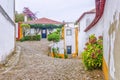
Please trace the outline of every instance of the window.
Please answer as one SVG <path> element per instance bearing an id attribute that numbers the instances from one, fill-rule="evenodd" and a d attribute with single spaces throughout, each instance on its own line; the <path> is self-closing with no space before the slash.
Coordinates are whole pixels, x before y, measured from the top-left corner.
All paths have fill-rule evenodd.
<path id="1" fill-rule="evenodd" d="M 71 29 L 67 29 L 66 32 L 67 37 L 68 36 L 72 35 L 72 30 Z"/>

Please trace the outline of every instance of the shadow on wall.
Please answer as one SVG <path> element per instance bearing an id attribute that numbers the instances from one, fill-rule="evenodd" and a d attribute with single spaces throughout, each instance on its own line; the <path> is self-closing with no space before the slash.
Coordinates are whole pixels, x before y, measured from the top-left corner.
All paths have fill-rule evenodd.
<path id="1" fill-rule="evenodd" d="M 120 60 L 120 56 L 119 51 L 120 53 L 120 45 L 119 47 L 120 41 L 120 12 L 119 14 L 119 18 L 117 21 L 116 17 L 117 19 L 117 14 L 116 16 L 117 12 L 115 12 L 115 15 L 113 17 L 114 22 L 110 24 L 109 33 L 108 31 L 109 37 L 109 58 L 108 62 L 109 60 L 108 64 L 109 62 L 108 66 L 110 66 L 109 69 L 111 78 L 112 78 L 116 79 L 114 78 L 120 79 L 120 74 L 117 73 L 120 73 L 120 69 L 119 71 L 120 67 L 120 63 L 116 62 Z"/>

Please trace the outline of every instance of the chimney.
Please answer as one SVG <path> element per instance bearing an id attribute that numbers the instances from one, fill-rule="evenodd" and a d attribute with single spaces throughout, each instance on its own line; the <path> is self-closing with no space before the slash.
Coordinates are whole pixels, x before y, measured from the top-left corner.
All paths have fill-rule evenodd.
<path id="1" fill-rule="evenodd" d="M 29 21 L 27 19 L 27 15 L 24 15 L 24 22 L 25 22 Z"/>

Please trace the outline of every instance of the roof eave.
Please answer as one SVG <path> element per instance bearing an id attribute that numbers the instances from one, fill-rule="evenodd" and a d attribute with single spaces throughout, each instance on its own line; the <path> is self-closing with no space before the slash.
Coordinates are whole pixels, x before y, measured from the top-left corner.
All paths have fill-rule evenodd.
<path id="1" fill-rule="evenodd" d="M 99 6 L 100 8 L 100 13 L 98 12 L 99 10 L 96 10 L 96 15 L 94 19 L 90 25 L 84 30 L 86 32 L 92 28 L 93 26 L 94 28 L 94 26 L 101 18 L 103 14 L 104 10 L 105 2 L 107 0 L 101 0 L 100 4 L 102 5 L 98 6 L 100 5 L 96 5 L 96 9 L 98 9 Z M 98 0 L 96 0 L 96 1 L 97 1 Z"/>

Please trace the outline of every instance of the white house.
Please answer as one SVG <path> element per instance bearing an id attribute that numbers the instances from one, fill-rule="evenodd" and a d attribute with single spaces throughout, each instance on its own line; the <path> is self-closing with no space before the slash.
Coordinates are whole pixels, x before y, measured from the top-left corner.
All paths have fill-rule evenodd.
<path id="1" fill-rule="evenodd" d="M 78 55 L 78 48 L 77 44 L 78 40 L 77 42 L 78 34 L 77 36 L 78 32 L 78 28 L 75 27 L 74 23 L 67 23 L 64 27 L 64 46 L 67 54 L 71 54 L 73 58 L 74 57 Z"/>
<path id="2" fill-rule="evenodd" d="M 13 0 L 0 0 L 0 64 L 2 64 L 6 61 L 5 60 L 7 57 L 8 56 L 15 50 L 15 26 L 14 19 L 15 5 L 15 1 Z"/>
<path id="3" fill-rule="evenodd" d="M 31 28 L 30 29 L 28 33 L 28 34 L 25 35 L 31 34 L 29 35 L 35 35 L 36 33 L 40 35 L 41 35 L 42 38 L 47 38 L 47 35 L 54 31 L 58 28 L 61 28 L 63 24 L 62 22 L 57 21 L 43 17 L 44 18 L 41 18 L 29 21 L 25 22 L 23 22 L 23 23 L 28 24 L 29 24 Z M 23 24 L 21 22 L 17 22 L 19 23 L 16 23 L 16 37 L 18 40 L 22 38 L 23 36 L 22 35 L 22 31 L 21 24 Z"/>
<path id="4" fill-rule="evenodd" d="M 118 7 L 120 4 L 120 0 L 96 0 L 96 14 L 95 18 L 91 24 L 85 29 L 86 34 L 90 35 L 91 34 L 96 34 L 94 35 L 98 36 L 102 35 L 103 37 L 103 49 L 104 47 L 103 52 L 104 50 L 103 59 L 103 71 L 105 78 L 105 80 L 120 80 L 120 62 L 119 64 L 120 58 L 120 46 L 119 48 L 120 42 L 120 7 Z"/>
<path id="5" fill-rule="evenodd" d="M 91 9 L 93 10 L 83 13 L 80 17 L 76 22 L 77 27 L 79 28 L 78 35 L 78 53 L 79 57 L 80 55 L 84 50 L 85 44 L 88 38 L 88 34 L 87 36 L 86 32 L 83 31 L 87 28 L 85 27 L 88 27 L 95 17 L 95 13 L 96 15 L 95 10 L 96 9 Z"/>
<path id="6" fill-rule="evenodd" d="M 52 48 L 58 48 L 59 51 L 58 52 L 61 57 L 65 57 L 64 56 L 65 53 L 72 57 L 76 57 L 78 54 L 78 45 L 77 47 L 78 41 L 77 42 L 78 38 L 78 28 L 75 27 L 74 23 L 69 22 L 71 23 L 66 23 L 62 29 L 62 35 L 61 33 L 62 37 L 63 38 L 59 41 L 61 42 L 53 43 L 51 46 L 51 51 L 52 53 Z"/>
<path id="7" fill-rule="evenodd" d="M 41 18 L 34 20 L 26 22 L 24 22 L 31 25 L 31 30 L 30 31 L 33 35 L 35 32 L 35 27 L 41 25 L 43 25 L 43 26 L 40 30 L 38 27 L 38 32 L 41 36 L 43 38 L 47 38 L 47 35 L 51 33 L 52 31 L 56 30 L 57 26 L 60 26 L 61 24 L 61 28 L 63 23 L 61 22 L 50 19 L 44 17 L 42 18 Z M 32 27 L 32 25 L 33 25 L 33 26 Z M 36 25 L 37 26 L 35 26 L 35 25 Z M 49 27 L 48 28 L 48 26 L 49 26 Z M 56 27 L 55 28 L 55 26 L 56 26 Z M 54 27 L 54 28 L 53 29 L 53 27 Z"/>

